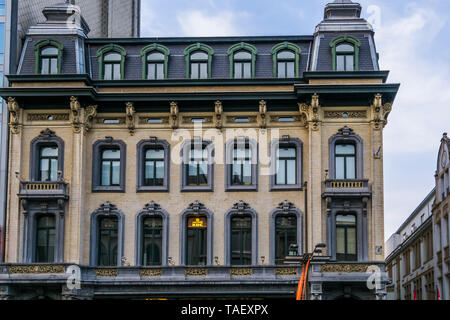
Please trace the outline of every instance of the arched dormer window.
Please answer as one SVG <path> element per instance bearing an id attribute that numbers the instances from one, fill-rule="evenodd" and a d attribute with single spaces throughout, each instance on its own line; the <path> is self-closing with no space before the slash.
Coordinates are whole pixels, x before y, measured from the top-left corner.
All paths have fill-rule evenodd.
<path id="1" fill-rule="evenodd" d="M 35 56 L 36 60 L 35 71 L 36 74 L 57 74 L 61 73 L 61 61 L 63 49 L 63 45 L 57 41 L 53 40 L 40 40 L 35 46 Z"/>
<path id="2" fill-rule="evenodd" d="M 170 53 L 169 49 L 164 46 L 156 44 L 152 44 L 143 48 L 141 52 L 142 61 L 143 65 L 143 79 L 150 80 L 157 80 L 166 79 L 168 74 L 168 61 Z"/>
<path id="3" fill-rule="evenodd" d="M 211 77 L 211 71 L 212 57 L 215 51 L 209 46 L 201 43 L 197 43 L 191 45 L 185 49 L 184 53 L 186 62 L 186 77 L 192 79 L 206 79 Z"/>
<path id="4" fill-rule="evenodd" d="M 330 44 L 332 51 L 332 61 L 333 71 L 359 71 L 359 49 L 361 45 L 360 41 L 353 37 L 349 36 L 339 36 L 333 40 Z"/>
<path id="5" fill-rule="evenodd" d="M 228 49 L 228 53 L 230 61 L 230 78 L 239 79 L 246 79 L 255 77 L 255 65 L 256 61 L 257 49 L 253 46 L 249 44 L 243 43 L 238 44 L 234 45 Z"/>
<path id="6" fill-rule="evenodd" d="M 284 42 L 277 45 L 272 48 L 273 64 L 273 76 L 277 78 L 290 78 L 299 77 L 299 65 L 301 50 L 297 45 L 288 42 Z"/>
<path id="7" fill-rule="evenodd" d="M 111 44 L 104 47 L 97 51 L 97 55 L 99 63 L 99 78 L 102 80 L 124 80 L 124 65 L 126 53 L 125 49 L 120 46 Z"/>

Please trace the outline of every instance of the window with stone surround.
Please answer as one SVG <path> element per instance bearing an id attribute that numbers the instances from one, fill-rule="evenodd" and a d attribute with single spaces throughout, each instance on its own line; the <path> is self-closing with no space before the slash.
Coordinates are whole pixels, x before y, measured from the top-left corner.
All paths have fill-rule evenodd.
<path id="1" fill-rule="evenodd" d="M 126 144 L 120 140 L 115 140 L 111 137 L 108 137 L 104 140 L 98 140 L 93 144 L 92 181 L 92 192 L 125 192 L 126 153 Z"/>

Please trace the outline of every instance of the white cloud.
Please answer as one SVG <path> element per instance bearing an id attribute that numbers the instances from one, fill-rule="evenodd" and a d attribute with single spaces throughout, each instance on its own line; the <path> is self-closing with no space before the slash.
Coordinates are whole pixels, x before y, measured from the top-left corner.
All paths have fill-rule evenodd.
<path id="1" fill-rule="evenodd" d="M 238 15 L 231 11 L 223 11 L 217 14 L 211 14 L 205 11 L 195 10 L 187 10 L 177 14 L 177 19 L 184 36 L 234 36 L 242 34 L 242 25 L 239 25 Z"/>

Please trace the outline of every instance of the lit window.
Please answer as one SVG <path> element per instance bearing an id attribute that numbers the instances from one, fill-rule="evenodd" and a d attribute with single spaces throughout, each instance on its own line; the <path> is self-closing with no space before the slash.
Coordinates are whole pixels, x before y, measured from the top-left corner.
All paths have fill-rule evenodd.
<path id="1" fill-rule="evenodd" d="M 204 216 L 189 216 L 187 220 L 187 225 L 186 264 L 189 265 L 207 265 L 207 218 Z"/>

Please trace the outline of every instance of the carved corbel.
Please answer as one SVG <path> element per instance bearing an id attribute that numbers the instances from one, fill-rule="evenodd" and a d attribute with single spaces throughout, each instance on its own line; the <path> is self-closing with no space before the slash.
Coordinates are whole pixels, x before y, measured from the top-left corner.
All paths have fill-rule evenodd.
<path id="1" fill-rule="evenodd" d="M 134 106 L 132 102 L 127 102 L 126 105 L 126 124 L 129 131 L 131 135 L 134 135 L 135 129 L 135 121 L 136 115 L 135 117 L 136 112 Z"/>
<path id="2" fill-rule="evenodd" d="M 78 134 L 81 130 L 81 106 L 77 98 L 73 96 L 70 99 L 70 122 L 74 132 Z"/>
<path id="3" fill-rule="evenodd" d="M 260 126 L 260 128 L 265 129 L 267 125 L 266 120 L 267 107 L 266 102 L 265 100 L 261 100 L 259 103 L 259 113 L 258 122 Z"/>
<path id="4" fill-rule="evenodd" d="M 13 134 L 16 134 L 20 132 L 20 120 L 21 110 L 19 105 L 15 99 L 16 98 L 10 97 L 8 99 L 8 108 L 10 115 L 10 119 L 9 123 L 10 129 Z"/>
<path id="5" fill-rule="evenodd" d="M 373 123 L 375 131 L 376 130 L 380 130 L 384 128 L 385 127 L 387 123 L 387 119 L 389 115 L 392 110 L 392 103 L 387 103 L 383 104 L 382 101 L 382 95 L 380 94 L 376 94 L 374 98 L 373 103 L 371 107 L 373 116 L 371 122 Z"/>
<path id="6" fill-rule="evenodd" d="M 97 113 L 97 105 L 90 105 L 85 108 L 84 119 L 84 125 L 85 133 L 87 133 L 92 127 L 93 119 L 96 117 Z"/>
<path id="7" fill-rule="evenodd" d="M 220 101 L 216 101 L 215 104 L 215 127 L 219 130 L 223 129 L 222 128 L 222 117 L 223 109 L 222 104 Z"/>
<path id="8" fill-rule="evenodd" d="M 319 101 L 319 97 L 317 94 L 313 94 L 311 101 L 311 104 L 309 105 L 305 103 L 299 104 L 299 109 L 300 115 L 304 117 L 306 121 L 306 127 L 311 129 L 315 131 L 319 129 L 320 122 L 321 122 L 319 111 L 320 107 Z"/>
<path id="9" fill-rule="evenodd" d="M 177 129 L 178 127 L 178 121 L 179 121 L 178 117 L 179 113 L 179 109 L 177 103 L 175 102 L 171 102 L 170 105 L 170 122 L 172 129 Z"/>

